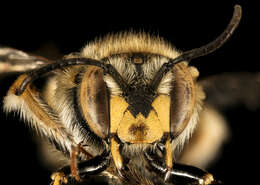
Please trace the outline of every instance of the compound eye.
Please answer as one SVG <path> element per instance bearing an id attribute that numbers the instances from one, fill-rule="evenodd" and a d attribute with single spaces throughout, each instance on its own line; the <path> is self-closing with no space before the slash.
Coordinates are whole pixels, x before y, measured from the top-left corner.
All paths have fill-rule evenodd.
<path id="1" fill-rule="evenodd" d="M 83 76 L 82 81 L 80 88 L 80 102 L 82 111 L 85 118 L 88 124 L 92 131 L 100 137 L 102 138 L 106 138 L 108 136 L 109 132 L 109 111 L 108 94 L 106 86 L 106 84 L 103 79 L 103 71 L 101 68 L 93 66 L 89 66 Z"/>
<path id="2" fill-rule="evenodd" d="M 193 80 L 189 72 L 184 68 L 185 69 L 178 68 L 177 64 L 173 69 L 173 73 L 175 77 L 175 79 L 173 83 L 173 88 L 171 92 L 171 106 L 170 108 L 171 110 L 170 132 L 174 138 L 181 134 L 188 124 L 192 115 L 194 107 L 194 87 Z"/>

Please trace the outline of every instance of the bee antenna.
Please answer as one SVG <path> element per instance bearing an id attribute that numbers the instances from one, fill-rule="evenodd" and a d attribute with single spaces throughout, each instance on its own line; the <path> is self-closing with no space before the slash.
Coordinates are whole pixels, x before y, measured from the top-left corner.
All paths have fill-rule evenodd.
<path id="1" fill-rule="evenodd" d="M 96 66 L 101 68 L 105 71 L 103 72 L 111 75 L 118 84 L 123 90 L 127 89 L 127 85 L 121 76 L 115 68 L 110 64 L 105 64 L 101 61 L 89 58 L 71 58 L 69 59 L 65 59 L 59 60 L 47 65 L 35 70 L 29 72 L 26 77 L 21 84 L 17 89 L 15 94 L 19 96 L 20 95 L 24 92 L 28 84 L 32 83 L 35 80 L 46 73 L 50 72 L 54 70 L 59 69 L 70 66 L 79 65 L 87 65 Z"/>
<path id="2" fill-rule="evenodd" d="M 156 90 L 162 78 L 167 72 L 171 70 L 174 65 L 178 63 L 183 61 L 187 61 L 190 62 L 190 60 L 198 57 L 206 55 L 212 52 L 213 52 L 219 48 L 230 38 L 234 31 L 237 27 L 241 19 L 242 13 L 242 9 L 240 5 L 235 5 L 233 14 L 232 18 L 227 27 L 222 34 L 218 36 L 215 40 L 201 47 L 190 50 L 182 53 L 181 55 L 174 59 L 170 59 L 167 63 L 164 63 L 155 76 L 152 82 L 151 86 L 153 90 Z"/>

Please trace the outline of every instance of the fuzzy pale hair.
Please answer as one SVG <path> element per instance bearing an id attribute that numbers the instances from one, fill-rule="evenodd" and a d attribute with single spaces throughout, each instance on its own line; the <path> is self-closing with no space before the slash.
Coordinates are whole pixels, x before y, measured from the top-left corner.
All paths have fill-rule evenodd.
<path id="1" fill-rule="evenodd" d="M 97 39 L 93 42 L 88 43 L 82 50 L 82 56 L 99 60 L 106 57 L 110 56 L 114 54 L 127 53 L 135 53 L 133 52 L 144 53 L 159 54 L 159 55 L 171 58 L 175 58 L 181 54 L 169 43 L 160 37 L 158 36 L 153 36 L 149 34 L 142 32 L 137 33 L 133 32 L 121 32 L 116 34 L 110 34 L 102 38 Z"/>

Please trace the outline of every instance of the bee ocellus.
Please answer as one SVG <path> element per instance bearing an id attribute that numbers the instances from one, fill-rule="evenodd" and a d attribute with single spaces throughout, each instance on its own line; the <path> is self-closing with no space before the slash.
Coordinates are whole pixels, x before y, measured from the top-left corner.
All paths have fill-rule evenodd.
<path id="1" fill-rule="evenodd" d="M 116 34 L 111 34 L 89 43 L 79 53 L 72 53 L 57 61 L 51 61 L 24 54 L 10 48 L 0 50 L 7 60 L 16 61 L 15 65 L 22 61 L 37 61 L 38 65 L 33 69 L 29 68 L 13 83 L 4 99 L 4 108 L 6 112 L 18 112 L 23 120 L 30 125 L 41 135 L 47 139 L 70 160 L 70 164 L 59 169 L 52 176 L 54 185 L 65 183 L 75 180 L 83 184 L 87 184 L 96 179 L 100 179 L 112 184 L 140 184 L 144 185 L 163 184 L 214 184 L 218 183 L 210 173 L 195 167 L 179 163 L 176 154 L 192 135 L 197 125 L 205 96 L 201 86 L 197 81 L 199 71 L 188 63 L 193 59 L 211 53 L 223 45 L 237 27 L 241 18 L 241 7 L 236 5 L 232 19 L 224 32 L 213 41 L 206 45 L 186 52 L 180 52 L 162 38 L 145 33 L 123 32 Z M 8 53 L 14 53 L 12 59 Z"/>

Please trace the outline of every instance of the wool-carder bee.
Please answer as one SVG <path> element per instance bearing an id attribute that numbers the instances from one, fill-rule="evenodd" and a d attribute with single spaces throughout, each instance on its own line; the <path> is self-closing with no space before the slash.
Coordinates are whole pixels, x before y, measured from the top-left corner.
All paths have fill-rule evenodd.
<path id="1" fill-rule="evenodd" d="M 40 57 L 29 55 L 18 50 L 3 47 L 0 49 L 1 61 L 5 61 L 1 71 L 21 71 L 19 66 L 23 66 L 24 73 L 20 75 L 10 88 L 7 95 L 4 99 L 4 108 L 6 112 L 18 112 L 23 120 L 28 123 L 41 135 L 45 137 L 59 150 L 70 159 L 70 164 L 59 169 L 52 176 L 54 185 L 70 183 L 72 181 L 88 184 L 94 179 L 102 179 L 111 184 L 173 184 L 177 185 L 186 184 L 218 184 L 210 173 L 195 167 L 178 163 L 178 159 L 174 157 L 177 152 L 191 136 L 196 127 L 201 110 L 204 97 L 204 93 L 200 85 L 197 81 L 198 73 L 197 68 L 187 65 L 192 59 L 208 54 L 214 51 L 225 43 L 239 24 L 241 17 L 241 6 L 235 5 L 233 16 L 224 32 L 212 42 L 201 47 L 184 52 L 177 51 L 173 46 L 160 37 L 133 31 L 109 35 L 88 44 L 78 53 L 72 53 L 57 61 L 51 61 Z"/>

